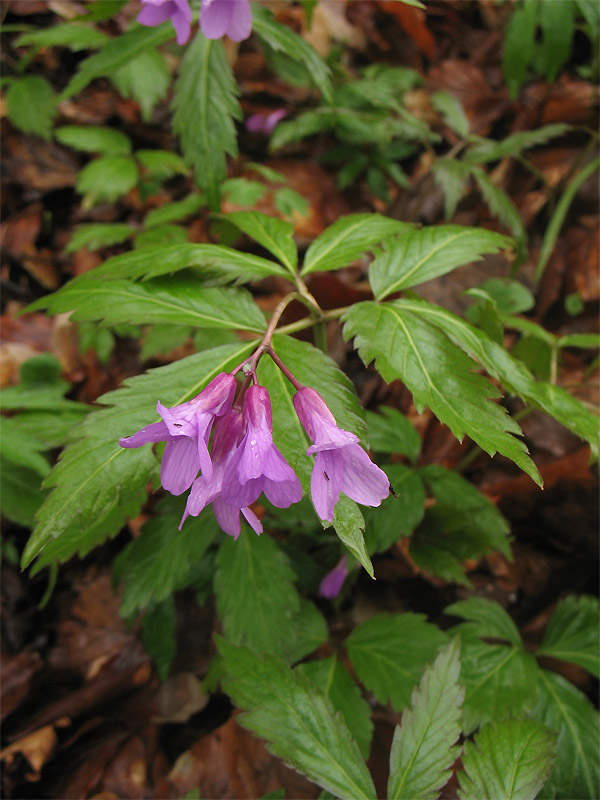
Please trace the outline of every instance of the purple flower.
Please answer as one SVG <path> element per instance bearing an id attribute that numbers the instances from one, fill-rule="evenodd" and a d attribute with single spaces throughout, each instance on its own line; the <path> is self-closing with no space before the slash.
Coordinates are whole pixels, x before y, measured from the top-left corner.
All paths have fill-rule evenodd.
<path id="1" fill-rule="evenodd" d="M 302 489 L 299 481 L 294 472 L 273 442 L 272 433 L 273 429 L 270 399 L 266 388 L 254 385 L 245 394 L 243 412 L 246 431 L 244 436 L 224 471 L 221 496 L 225 504 L 240 509 L 247 507 L 257 499 L 263 491 L 272 504 L 283 509 L 302 499 Z"/>
<path id="2" fill-rule="evenodd" d="M 244 429 L 241 411 L 234 407 L 224 416 L 218 419 L 214 427 L 212 450 L 213 471 L 210 479 L 203 475 L 194 481 L 181 523 L 180 529 L 188 515 L 197 516 L 211 502 L 218 523 L 225 532 L 237 539 L 240 532 L 240 511 L 258 535 L 263 531 L 262 524 L 250 508 L 225 504 L 221 496 L 224 474 L 244 434 Z"/>
<path id="3" fill-rule="evenodd" d="M 279 121 L 287 115 L 286 109 L 280 108 L 268 114 L 256 114 L 249 116 L 246 120 L 246 127 L 249 132 L 260 132 L 268 134 L 273 130 Z"/>
<path id="4" fill-rule="evenodd" d="M 241 42 L 250 36 L 252 24 L 252 14 L 248 0 L 202 0 L 202 5 L 200 19 L 200 26 L 203 33 L 208 39 L 218 39 L 226 35 L 234 41 Z"/>
<path id="5" fill-rule="evenodd" d="M 179 45 L 185 44 L 189 38 L 190 34 L 192 15 L 188 0 L 141 0 L 144 5 L 136 20 L 144 26 L 153 27 L 161 24 L 170 18 L 176 34 L 176 40 Z"/>
<path id="6" fill-rule="evenodd" d="M 330 599 L 337 597 L 340 592 L 343 585 L 348 574 L 347 561 L 347 556 L 344 555 L 335 567 L 326 574 L 320 583 L 318 592 L 320 596 Z"/>
<path id="7" fill-rule="evenodd" d="M 179 495 L 191 486 L 200 468 L 206 478 L 212 477 L 213 468 L 207 446 L 214 418 L 226 414 L 232 404 L 236 386 L 235 379 L 231 374 L 220 373 L 195 397 L 189 401 L 167 409 L 158 401 L 157 409 L 162 419 L 143 428 L 130 437 L 120 439 L 119 444 L 126 448 L 136 448 L 144 444 L 166 441 L 161 467 L 161 485 L 174 495 Z"/>
<path id="8" fill-rule="evenodd" d="M 334 508 L 341 492 L 360 504 L 377 507 L 389 493 L 389 480 L 383 471 L 372 462 L 367 454 L 361 447 L 357 436 L 338 427 L 334 418 L 321 396 L 313 388 L 303 387 L 297 391 L 293 399 L 294 407 L 303 426 L 314 443 L 307 450 L 307 455 L 316 454 L 311 480 L 311 493 L 315 508 L 321 519 L 333 522 Z"/>

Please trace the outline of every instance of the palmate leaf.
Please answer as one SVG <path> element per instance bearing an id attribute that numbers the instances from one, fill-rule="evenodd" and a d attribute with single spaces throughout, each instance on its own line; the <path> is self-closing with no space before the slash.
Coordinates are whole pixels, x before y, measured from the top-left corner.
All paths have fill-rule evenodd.
<path id="1" fill-rule="evenodd" d="M 466 742 L 462 757 L 463 771 L 459 772 L 460 789 L 458 793 L 461 800 L 534 800 L 550 773 L 556 756 L 556 736 L 538 722 L 531 720 L 508 720 L 496 724 L 484 726 L 472 742 Z"/>
<path id="2" fill-rule="evenodd" d="M 304 275 L 316 271 L 327 271 L 346 266 L 352 261 L 388 237 L 408 229 L 411 225 L 376 214 L 352 214 L 341 217 L 312 242 L 306 253 L 301 273 Z"/>
<path id="3" fill-rule="evenodd" d="M 542 670 L 540 674 L 541 691 L 539 702 L 533 711 L 533 718 L 544 724 L 549 729 L 558 733 L 557 757 L 552 774 L 538 797 L 565 800 L 576 798 L 583 800 L 593 800 L 599 796 L 600 784 L 598 765 L 598 755 L 600 744 L 597 711 L 586 696 L 560 675 Z"/>
<path id="4" fill-rule="evenodd" d="M 494 253 L 510 246 L 511 240 L 503 235 L 484 229 L 451 225 L 424 228 L 405 232 L 390 242 L 383 252 L 376 257 L 369 268 L 369 278 L 375 297 L 380 300 L 393 293 L 427 281 L 449 272 L 458 267 L 479 259 L 485 254 Z"/>
<path id="5" fill-rule="evenodd" d="M 412 691 L 422 674 L 426 664 L 433 662 L 440 648 L 448 642 L 448 636 L 433 625 L 425 621 L 424 615 L 409 613 L 397 614 L 378 614 L 357 627 L 344 642 L 352 664 L 360 680 L 375 696 L 382 705 L 390 701 L 396 711 L 408 706 Z"/>
<path id="6" fill-rule="evenodd" d="M 248 292 L 242 289 L 204 287 L 195 280 L 182 276 L 178 276 L 139 283 L 123 280 L 104 280 L 70 283 L 57 292 L 43 298 L 35 304 L 36 308 L 46 308 L 51 315 L 75 309 L 71 317 L 75 321 L 92 321 L 101 320 L 107 325 L 116 325 L 124 323 L 145 324 L 167 323 L 207 328 L 235 329 L 261 332 L 266 324 L 262 314 Z"/>
<path id="7" fill-rule="evenodd" d="M 217 645 L 222 655 L 225 675 L 224 688 L 235 704 L 245 712 L 236 719 L 259 737 L 266 739 L 271 752 L 337 797 L 352 800 L 372 800 L 376 795 L 375 787 L 359 749 L 340 714 L 335 715 L 330 701 L 313 683 L 301 674 L 295 673 L 278 658 L 268 655 L 262 658 L 246 648 L 235 646 L 218 636 Z"/>
<path id="8" fill-rule="evenodd" d="M 328 658 L 303 663 L 296 668 L 296 672 L 308 677 L 330 700 L 334 709 L 341 712 L 350 732 L 357 743 L 364 758 L 368 758 L 373 728 L 373 723 L 371 719 L 371 709 L 363 697 L 354 679 L 335 655 Z"/>
<path id="9" fill-rule="evenodd" d="M 390 755 L 390 775 L 388 785 L 388 798 L 393 799 L 436 800 L 440 790 L 450 778 L 452 766 L 460 749 L 456 744 L 460 734 L 461 707 L 465 689 L 459 684 L 460 664 L 460 645 L 458 639 L 454 639 L 440 653 L 432 666 L 427 667 L 418 687 L 412 693 L 411 706 L 404 711 L 400 725 L 396 727 Z"/>
<path id="10" fill-rule="evenodd" d="M 173 129 L 180 139 L 186 163 L 193 168 L 197 186 L 205 190 L 209 204 L 213 210 L 218 211 L 220 207 L 220 182 L 227 177 L 225 154 L 236 156 L 238 151 L 234 120 L 241 119 L 242 113 L 237 98 L 238 90 L 221 41 L 208 39 L 200 30 L 188 48 L 180 66 L 178 78 L 175 83 Z"/>
<path id="11" fill-rule="evenodd" d="M 597 598 L 590 596 L 569 596 L 560 601 L 547 626 L 538 655 L 550 656 L 565 661 L 577 664 L 585 668 L 597 678 L 600 678 L 600 618 Z"/>
<path id="12" fill-rule="evenodd" d="M 286 268 L 288 272 L 295 273 L 298 257 L 297 250 L 294 240 L 294 226 L 290 223 L 257 211 L 239 211 L 227 214 L 223 218 L 232 223 L 244 233 L 257 242 L 274 255 Z"/>
<path id="13" fill-rule="evenodd" d="M 346 339 L 354 337 L 363 362 L 368 365 L 375 358 L 377 368 L 387 382 L 400 378 L 412 393 L 415 404 L 419 412 L 428 405 L 440 421 L 448 425 L 453 434 L 461 441 L 466 433 L 489 455 L 499 452 L 511 459 L 540 485 L 541 478 L 523 443 L 512 434 L 520 434 L 520 428 L 504 410 L 489 399 L 498 396 L 498 391 L 483 377 L 475 373 L 476 364 L 451 343 L 445 334 L 422 320 L 419 316 L 408 311 L 400 300 L 383 304 L 365 302 L 354 305 L 344 318 L 344 335 Z"/>
<path id="14" fill-rule="evenodd" d="M 445 309 L 422 300 L 402 299 L 394 304 L 421 317 L 439 328 L 464 351 L 479 362 L 491 376 L 500 379 L 507 390 L 519 396 L 526 402 L 540 408 L 574 433 L 589 442 L 593 451 L 597 452 L 598 442 L 598 418 L 579 401 L 561 387 L 543 382 L 537 382 L 524 364 L 510 355 L 507 350 L 491 339 L 484 333 Z"/>
<path id="15" fill-rule="evenodd" d="M 46 546 L 75 524 L 69 551 L 61 553 L 64 559 L 84 548 L 89 535 L 94 534 L 94 545 L 102 541 L 102 531 L 89 531 L 90 522 L 103 517 L 139 495 L 158 465 L 149 445 L 135 450 L 120 448 L 118 440 L 157 420 L 156 400 L 170 407 L 193 397 L 219 372 L 230 370 L 252 351 L 253 343 L 235 345 L 227 345 L 194 355 L 126 381 L 123 387 L 100 398 L 98 402 L 113 407 L 91 413 L 73 432 L 71 442 L 63 452 L 59 461 L 46 480 L 46 486 L 54 489 L 38 513 L 35 528 L 23 553 L 23 566 L 27 566 Z M 113 524 L 104 538 L 115 532 Z"/>

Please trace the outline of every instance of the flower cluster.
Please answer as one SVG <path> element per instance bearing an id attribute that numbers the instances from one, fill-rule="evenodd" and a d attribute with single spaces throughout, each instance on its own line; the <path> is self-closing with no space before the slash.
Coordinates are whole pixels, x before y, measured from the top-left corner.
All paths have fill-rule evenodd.
<path id="1" fill-rule="evenodd" d="M 207 39 L 218 39 L 226 35 L 234 41 L 241 42 L 249 37 L 252 25 L 252 14 L 248 0 L 203 0 L 200 17 L 200 28 Z M 189 39 L 191 27 L 192 15 L 188 0 L 141 0 L 143 7 L 138 16 L 137 21 L 144 26 L 154 27 L 170 19 L 176 32 L 176 40 L 179 45 L 185 44 Z"/>
<path id="2" fill-rule="evenodd" d="M 249 378 L 244 384 L 235 403 L 236 383 L 234 374 L 220 373 L 191 401 L 167 408 L 158 402 L 157 409 L 162 421 L 148 425 L 129 437 L 120 439 L 121 447 L 135 448 L 148 443 L 166 442 L 161 467 L 161 481 L 164 488 L 176 496 L 191 488 L 182 522 L 189 516 L 196 516 L 211 502 L 218 523 L 224 532 L 237 538 L 241 529 L 240 512 L 258 535 L 262 532 L 262 524 L 250 507 L 263 493 L 271 503 L 282 509 L 300 501 L 303 493 L 299 479 L 274 443 L 271 404 L 267 389 L 255 383 L 248 387 Z M 378 506 L 389 493 L 389 482 L 385 473 L 372 463 L 355 435 L 339 428 L 324 400 L 314 389 L 298 385 L 293 402 L 300 421 L 313 442 L 306 454 L 316 456 L 311 481 L 311 494 L 316 511 L 323 520 L 333 521 L 334 509 L 341 492 L 363 505 Z"/>

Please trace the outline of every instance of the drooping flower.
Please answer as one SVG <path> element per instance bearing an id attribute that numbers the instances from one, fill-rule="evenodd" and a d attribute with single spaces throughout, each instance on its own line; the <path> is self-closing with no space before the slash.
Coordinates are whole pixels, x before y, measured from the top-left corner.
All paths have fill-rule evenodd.
<path id="1" fill-rule="evenodd" d="M 270 399 L 266 388 L 254 385 L 248 389 L 244 398 L 243 415 L 246 431 L 243 438 L 227 466 L 224 472 L 221 496 L 225 504 L 240 509 L 247 507 L 257 499 L 263 491 L 272 504 L 285 509 L 302 498 L 302 489 L 299 481 L 294 472 L 273 442 L 272 433 L 273 429 Z"/>
<path id="2" fill-rule="evenodd" d="M 319 595 L 328 599 L 332 599 L 338 596 L 348 574 L 347 561 L 347 556 L 344 555 L 335 567 L 326 574 L 320 583 L 318 591 Z"/>
<path id="3" fill-rule="evenodd" d="M 216 421 L 213 434 L 212 451 L 213 472 L 209 479 L 205 474 L 194 480 L 180 527 L 188 516 L 196 516 L 211 502 L 218 523 L 225 533 L 237 539 L 240 533 L 240 511 L 258 535 L 263 531 L 262 524 L 250 508 L 229 505 L 224 502 L 221 495 L 225 470 L 233 457 L 244 433 L 244 428 L 241 411 L 234 407 L 227 414 Z"/>
<path id="4" fill-rule="evenodd" d="M 315 508 L 321 519 L 332 522 L 335 506 L 341 492 L 357 502 L 369 506 L 377 506 L 389 495 L 389 480 L 383 471 L 373 463 L 360 445 L 357 436 L 338 427 L 334 417 L 321 396 L 311 387 L 303 387 L 296 392 L 293 401 L 298 417 L 313 443 L 307 450 L 307 455 L 316 455 L 311 480 L 311 493 Z"/>
<path id="5" fill-rule="evenodd" d="M 252 24 L 252 14 L 248 0 L 202 0 L 202 5 L 200 19 L 200 26 L 203 33 L 208 39 L 218 39 L 226 35 L 234 41 L 241 42 L 250 36 Z"/>
<path id="6" fill-rule="evenodd" d="M 191 486 L 200 468 L 207 479 L 212 476 L 213 468 L 207 445 L 214 418 L 226 414 L 232 404 L 236 385 L 234 376 L 221 372 L 196 396 L 191 400 L 168 409 L 159 402 L 156 407 L 163 420 L 144 427 L 131 436 L 120 439 L 119 444 L 126 448 L 136 448 L 148 443 L 166 442 L 161 465 L 161 485 L 173 495 L 179 495 Z"/>
<path id="7" fill-rule="evenodd" d="M 192 15 L 188 0 L 141 0 L 144 6 L 137 17 L 137 21 L 144 26 L 155 27 L 170 19 L 175 30 L 177 44 L 182 45 L 186 43 L 190 35 Z"/>
<path id="8" fill-rule="evenodd" d="M 267 134 L 271 133 L 279 121 L 287 115 L 287 110 L 282 108 L 275 110 L 268 114 L 254 114 L 249 116 L 246 120 L 246 126 L 247 130 L 253 133 L 263 133 Z"/>

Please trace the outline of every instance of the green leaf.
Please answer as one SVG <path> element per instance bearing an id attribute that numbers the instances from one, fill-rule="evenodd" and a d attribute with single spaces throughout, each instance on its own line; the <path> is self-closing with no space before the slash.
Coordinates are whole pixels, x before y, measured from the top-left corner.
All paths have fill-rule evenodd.
<path id="1" fill-rule="evenodd" d="M 142 626 L 142 636 L 145 650 L 154 662 L 159 676 L 162 681 L 167 680 L 173 660 L 176 654 L 176 611 L 174 598 L 170 595 L 161 602 L 149 609 L 143 617 Z"/>
<path id="2" fill-rule="evenodd" d="M 265 320 L 249 293 L 242 289 L 204 287 L 194 280 L 183 276 L 157 279 L 140 284 L 125 280 L 102 280 L 70 283 L 57 292 L 43 298 L 40 307 L 46 307 L 49 313 L 54 314 L 76 309 L 72 315 L 74 321 L 103 320 L 105 325 L 117 325 L 123 323 L 143 324 L 168 323 L 206 328 L 218 328 L 246 330 L 259 332 L 265 328 Z"/>
<path id="3" fill-rule="evenodd" d="M 323 644 L 328 638 L 327 622 L 314 603 L 300 596 L 300 609 L 294 615 L 288 628 L 289 637 L 286 646 L 286 655 L 289 663 L 296 663 L 311 653 Z"/>
<path id="4" fill-rule="evenodd" d="M 112 128 L 89 126 L 64 126 L 56 129 L 55 136 L 60 143 L 77 150 L 109 156 L 122 156 L 131 154 L 131 142 L 128 136 L 120 131 Z"/>
<path id="5" fill-rule="evenodd" d="M 170 84 L 170 75 L 164 57 L 154 47 L 145 50 L 112 73 L 111 79 L 117 90 L 124 97 L 133 99 L 140 105 L 142 118 L 145 122 L 149 122 L 155 105 L 165 98 Z"/>
<path id="6" fill-rule="evenodd" d="M 462 104 L 454 95 L 444 91 L 438 91 L 431 95 L 431 102 L 434 109 L 440 113 L 443 118 L 446 125 L 464 139 L 469 135 L 470 129 L 469 121 L 464 111 Z"/>
<path id="7" fill-rule="evenodd" d="M 520 131 L 507 137 L 501 141 L 491 140 L 484 140 L 480 141 L 466 152 L 464 159 L 466 162 L 476 164 L 499 160 L 508 156 L 512 157 L 519 156 L 525 150 L 544 143 L 549 140 L 562 135 L 571 129 L 569 125 L 562 123 L 553 123 L 531 131 Z"/>
<path id="8" fill-rule="evenodd" d="M 359 747 L 364 759 L 368 758 L 373 730 L 373 723 L 371 719 L 371 710 L 368 703 L 363 698 L 359 689 L 351 675 L 335 655 L 328 658 L 309 662 L 299 665 L 296 669 L 296 673 L 305 676 L 323 692 L 329 699 L 335 711 L 341 713 L 349 730 Z"/>
<path id="9" fill-rule="evenodd" d="M 432 662 L 441 648 L 447 643 L 447 636 L 435 626 L 425 621 L 425 616 L 421 614 L 406 613 L 402 614 L 379 614 L 359 625 L 344 642 L 353 666 L 360 680 L 375 696 L 382 705 L 390 701 L 395 711 L 408 706 L 413 688 L 419 680 L 427 663 Z"/>
<path id="10" fill-rule="evenodd" d="M 217 643 L 222 656 L 225 673 L 224 688 L 235 704 L 245 712 L 236 719 L 258 736 L 267 740 L 271 752 L 313 781 L 340 798 L 371 800 L 376 796 L 375 788 L 363 758 L 341 715 L 334 715 L 334 710 L 329 700 L 313 683 L 301 674 L 295 673 L 278 658 L 268 655 L 261 658 L 247 648 L 237 647 L 218 636 Z"/>
<path id="11" fill-rule="evenodd" d="M 515 624 L 503 607 L 496 602 L 480 597 L 471 597 L 466 600 L 456 602 L 445 609 L 444 613 L 461 617 L 475 624 L 475 628 L 478 636 L 491 639 L 499 639 L 519 647 L 523 646 L 520 635 Z"/>
<path id="12" fill-rule="evenodd" d="M 288 218 L 293 219 L 298 216 L 303 217 L 307 217 L 309 212 L 309 201 L 299 193 L 289 187 L 285 187 L 275 191 L 273 196 L 275 209 Z"/>
<path id="13" fill-rule="evenodd" d="M 93 27 L 76 22 L 66 22 L 38 30 L 28 32 L 19 37 L 14 44 L 15 47 L 31 46 L 44 48 L 51 47 L 66 47 L 73 52 L 101 47 L 108 41 L 107 35 Z"/>
<path id="14" fill-rule="evenodd" d="M 147 176 L 161 181 L 166 180 L 176 175 L 186 175 L 188 171 L 183 160 L 178 154 L 163 150 L 137 150 L 134 155 L 138 161 L 144 168 Z"/>
<path id="15" fill-rule="evenodd" d="M 433 164 L 431 169 L 434 180 L 442 190 L 444 195 L 445 220 L 450 221 L 455 214 L 458 204 L 469 188 L 469 171 L 467 166 L 460 161 L 454 159 L 450 160 L 444 159 L 440 159 Z"/>
<path id="16" fill-rule="evenodd" d="M 291 120 L 281 122 L 276 126 L 269 143 L 270 150 L 276 151 L 291 143 L 301 140 L 320 132 L 329 130 L 334 127 L 335 116 L 333 110 L 328 108 L 321 108 L 303 112 Z"/>
<path id="17" fill-rule="evenodd" d="M 329 68 L 311 45 L 289 28 L 277 22 L 269 10 L 254 5 L 252 9 L 253 15 L 253 32 L 259 35 L 274 51 L 284 53 L 291 58 L 302 63 L 326 101 L 331 103 L 332 91 Z"/>
<path id="18" fill-rule="evenodd" d="M 0 417 L 0 454 L 6 459 L 35 472 L 42 478 L 46 476 L 51 469 L 47 459 L 41 453 L 45 448 L 44 444 L 37 439 L 29 432 L 15 424 L 14 418 Z"/>
<path id="19" fill-rule="evenodd" d="M 451 225 L 431 227 L 405 232 L 390 242 L 383 252 L 378 255 L 372 263 L 369 270 L 369 279 L 376 298 L 380 300 L 392 293 L 422 283 L 449 272 L 458 267 L 479 259 L 485 254 L 494 253 L 511 245 L 510 239 L 497 233 L 483 229 Z"/>
<path id="20" fill-rule="evenodd" d="M 506 192 L 492 182 L 487 174 L 480 167 L 472 166 L 470 170 L 479 188 L 484 199 L 493 215 L 506 227 L 515 239 L 521 256 L 525 256 L 527 236 L 520 213 Z"/>
<path id="21" fill-rule="evenodd" d="M 445 335 L 406 309 L 404 301 L 396 301 L 380 305 L 373 302 L 356 303 L 344 317 L 344 335 L 347 340 L 354 336 L 362 361 L 367 364 L 376 358 L 376 366 L 387 382 L 400 378 L 412 393 L 418 412 L 428 405 L 441 422 L 445 423 L 461 442 L 466 433 L 484 450 L 492 456 L 497 451 L 511 459 L 538 483 L 542 483 L 539 473 L 528 456 L 525 445 L 511 434 L 520 434 L 520 428 L 501 407 L 489 401 L 499 393 L 487 380 L 474 372 L 475 364 L 451 343 Z"/>
<path id="22" fill-rule="evenodd" d="M 505 348 L 496 343 L 485 334 L 445 309 L 421 300 L 403 300 L 397 302 L 397 304 L 424 318 L 441 329 L 454 342 L 473 358 L 477 359 L 492 377 L 500 379 L 507 390 L 519 396 L 525 401 L 546 412 L 574 433 L 589 442 L 593 451 L 597 448 L 598 418 L 580 402 L 561 387 L 548 383 L 536 382 L 524 364 L 510 355 Z M 526 323 L 531 321 L 521 320 Z"/>
<path id="23" fill-rule="evenodd" d="M 144 227 L 149 228 L 166 224 L 180 221 L 200 210 L 207 203 L 204 195 L 197 193 L 192 193 L 182 200 L 176 202 L 168 203 L 158 208 L 150 210 L 146 215 L 144 219 Z"/>
<path id="24" fill-rule="evenodd" d="M 539 4 L 539 24 L 542 32 L 540 54 L 542 69 L 548 81 L 554 81 L 562 68 L 569 58 L 572 46 L 574 29 L 574 3 L 569 0 L 553 0 L 553 2 Z"/>
<path id="25" fill-rule="evenodd" d="M 21 409 L 42 411 L 50 411 L 55 414 L 66 411 L 84 413 L 91 409 L 88 405 L 65 399 L 64 395 L 71 387 L 69 383 L 60 378 L 61 365 L 57 358 L 47 353 L 32 357 L 23 363 L 20 370 L 20 383 L 14 386 L 4 388 L 0 394 L 0 409 L 5 410 L 14 410 Z"/>
<path id="26" fill-rule="evenodd" d="M 166 224 L 168 225 L 157 226 L 150 229 L 142 231 L 135 236 L 134 241 L 134 249 L 149 249 L 153 250 L 159 247 L 180 245 L 188 242 L 188 235 L 186 229 L 178 225 Z"/>
<path id="27" fill-rule="evenodd" d="M 312 242 L 305 255 L 302 271 L 303 275 L 316 271 L 327 271 L 344 267 L 387 237 L 407 229 L 409 225 L 377 214 L 352 214 L 341 217 Z"/>
<path id="28" fill-rule="evenodd" d="M 156 420 L 156 400 L 170 407 L 193 397 L 219 372 L 230 370 L 249 354 L 254 345 L 245 343 L 225 346 L 192 356 L 125 381 L 124 386 L 99 398 L 98 403 L 113 406 L 90 414 L 73 432 L 72 440 L 46 480 L 46 486 L 54 489 L 39 511 L 36 526 L 23 554 L 23 566 L 27 566 L 52 541 L 59 538 L 71 525 L 75 525 L 75 534 L 70 544 L 70 554 L 62 553 L 65 559 L 85 546 L 90 521 L 105 515 L 129 502 L 143 491 L 157 464 L 150 448 L 145 446 L 135 450 L 120 448 L 118 438 L 128 435 Z"/>
<path id="29" fill-rule="evenodd" d="M 217 557 L 217 571 L 214 583 L 219 616 L 222 621 L 225 634 L 233 643 L 247 645 L 257 652 L 274 654 L 286 659 L 290 648 L 291 620 L 300 611 L 300 599 L 293 582 L 294 573 L 286 556 L 273 539 L 266 535 L 258 537 L 244 526 L 238 540 L 228 539 L 221 545 Z"/>
<path id="30" fill-rule="evenodd" d="M 209 204 L 213 210 L 218 211 L 220 206 L 220 184 L 227 176 L 225 155 L 238 156 L 237 138 L 234 121 L 241 119 L 242 114 L 237 98 L 239 91 L 226 57 L 222 41 L 207 39 L 200 30 L 187 49 L 179 70 L 172 107 L 174 111 L 173 130 L 179 136 L 186 163 L 194 169 L 195 180 L 198 187 L 205 190 Z"/>
<path id="31" fill-rule="evenodd" d="M 227 214 L 223 218 L 232 223 L 241 231 L 261 245 L 276 257 L 286 268 L 288 272 L 295 273 L 298 259 L 297 250 L 293 237 L 294 233 L 294 226 L 289 222 L 255 211 L 240 211 Z"/>
<path id="32" fill-rule="evenodd" d="M 596 598 L 584 595 L 578 597 L 571 595 L 560 601 L 547 626 L 541 646 L 537 654 L 555 658 L 582 666 L 596 677 L 600 678 L 600 614 Z"/>
<path id="33" fill-rule="evenodd" d="M 510 560 L 511 553 L 507 537 L 510 526 L 494 505 L 475 487 L 457 473 L 436 465 L 430 465 L 419 471 L 420 475 L 430 487 L 436 500 L 434 505 L 426 509 L 424 520 L 413 536 L 410 546 L 410 553 L 416 564 L 428 573 L 446 580 L 469 585 L 461 563 L 479 557 L 493 550 L 501 551 Z"/>
<path id="34" fill-rule="evenodd" d="M 365 510 L 366 530 L 365 535 L 369 553 L 385 551 L 401 538 L 412 534 L 423 518 L 426 498 L 425 487 L 418 471 L 401 464 L 394 464 L 383 467 L 390 480 L 394 494 L 384 500 L 379 508 Z"/>
<path id="35" fill-rule="evenodd" d="M 410 707 L 404 711 L 400 725 L 396 727 L 390 755 L 390 775 L 388 785 L 388 795 L 390 799 L 402 798 L 420 800 L 436 800 L 440 790 L 449 780 L 452 766 L 460 750 L 456 743 L 460 735 L 461 706 L 464 696 L 464 688 L 459 684 L 460 664 L 460 644 L 458 639 L 454 639 L 438 655 L 433 665 L 426 668 L 418 687 L 413 690 Z"/>
<path id="36" fill-rule="evenodd" d="M 14 80 L 11 84 L 6 94 L 6 112 L 11 122 L 23 132 L 35 134 L 45 139 L 50 139 L 53 121 L 57 111 L 57 99 L 53 88 L 46 79 L 38 76 L 27 76 Z"/>
<path id="37" fill-rule="evenodd" d="M 2 486 L 2 492 L 0 496 L 0 508 L 2 516 L 22 526 L 30 527 L 37 512 L 46 494 L 41 487 L 41 478 L 37 472 L 15 463 L 0 455 L 0 478 Z"/>
<path id="38" fill-rule="evenodd" d="M 544 724 L 549 729 L 558 733 L 557 757 L 552 774 L 538 797 L 542 798 L 577 798 L 593 800 L 598 797 L 600 786 L 598 767 L 598 754 L 600 743 L 597 711 L 587 698 L 569 682 L 559 675 L 542 670 L 540 674 L 541 694 L 539 702 L 533 712 L 533 718 Z"/>
<path id="39" fill-rule="evenodd" d="M 93 80 L 100 77 L 110 76 L 117 70 L 146 50 L 160 45 L 168 41 L 172 36 L 173 29 L 170 23 L 165 23 L 156 27 L 136 26 L 124 33 L 112 39 L 97 53 L 87 58 L 79 64 L 77 72 L 60 95 L 59 100 L 70 98 L 81 91 Z"/>
<path id="40" fill-rule="evenodd" d="M 535 299 L 530 290 L 518 281 L 506 278 L 489 278 L 481 287 L 494 301 L 501 312 L 512 314 L 518 314 L 529 310 L 533 308 L 535 304 Z"/>
<path id="41" fill-rule="evenodd" d="M 81 225 L 77 227 L 64 251 L 66 255 L 77 251 L 84 248 L 90 251 L 95 251 L 104 247 L 107 247 L 124 242 L 134 234 L 135 230 L 132 226 L 124 223 L 89 223 L 91 224 Z"/>
<path id="42" fill-rule="evenodd" d="M 64 445 L 72 428 L 81 422 L 84 415 L 91 409 L 82 403 L 79 410 L 35 411 L 24 411 L 10 418 L 14 429 L 33 437 L 40 442 L 44 450 L 53 449 Z"/>
<path id="43" fill-rule="evenodd" d="M 227 197 L 227 201 L 236 205 L 250 207 L 256 204 L 264 195 L 266 191 L 266 186 L 262 183 L 245 178 L 240 177 L 238 178 L 231 178 L 223 182 L 221 186 L 221 191 Z"/>
<path id="44" fill-rule="evenodd" d="M 539 4 L 532 2 L 527 2 L 513 10 L 507 28 L 504 41 L 503 60 L 503 70 L 512 100 L 516 98 L 520 88 L 527 76 L 527 71 L 534 54 L 536 27 Z"/>
<path id="45" fill-rule="evenodd" d="M 128 156 L 103 156 L 89 163 L 77 175 L 77 191 L 84 195 L 82 205 L 84 209 L 88 209 L 102 202 L 113 203 L 133 189 L 138 181 L 138 169 L 135 160 Z"/>
<path id="46" fill-rule="evenodd" d="M 563 336 L 558 340 L 557 345 L 561 348 L 568 347 L 589 349 L 595 349 L 600 347 L 600 335 L 593 333 L 587 334 L 583 333 L 581 334 L 571 334 Z"/>
<path id="47" fill-rule="evenodd" d="M 374 571 L 367 549 L 364 537 L 365 525 L 363 516 L 356 502 L 342 494 L 334 509 L 333 526 L 336 534 L 349 551 L 359 562 L 373 579 Z"/>
<path id="48" fill-rule="evenodd" d="M 460 786 L 458 793 L 461 800 L 496 800 L 502 798 L 508 800 L 534 800 L 546 780 L 550 776 L 556 755 L 556 736 L 541 724 L 532 720 L 508 720 L 494 725 L 486 725 L 475 737 L 474 741 L 465 743 L 462 759 L 463 770 L 458 775 Z"/>
<path id="49" fill-rule="evenodd" d="M 421 440 L 415 428 L 406 416 L 394 408 L 382 406 L 378 409 L 378 413 L 367 411 L 368 434 L 371 447 L 374 451 L 381 453 L 394 453 L 407 456 L 413 463 L 417 459 L 421 449 Z"/>

